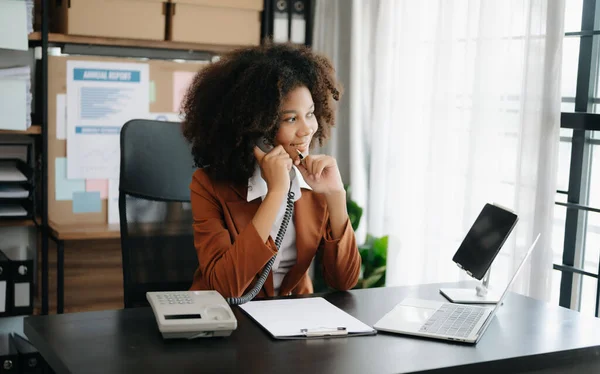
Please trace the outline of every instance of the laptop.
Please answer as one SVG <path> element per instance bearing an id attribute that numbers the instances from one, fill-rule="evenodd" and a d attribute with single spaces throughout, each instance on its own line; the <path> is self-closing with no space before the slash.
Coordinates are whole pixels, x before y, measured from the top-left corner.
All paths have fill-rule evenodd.
<path id="1" fill-rule="evenodd" d="M 506 287 L 499 301 L 494 308 L 451 303 L 422 299 L 406 298 L 377 322 L 373 326 L 376 330 L 443 340 L 448 340 L 476 344 L 486 331 L 491 321 L 504 301 L 510 289 L 539 240 L 540 234 L 538 234 L 535 240 L 529 248 L 512 278 Z"/>

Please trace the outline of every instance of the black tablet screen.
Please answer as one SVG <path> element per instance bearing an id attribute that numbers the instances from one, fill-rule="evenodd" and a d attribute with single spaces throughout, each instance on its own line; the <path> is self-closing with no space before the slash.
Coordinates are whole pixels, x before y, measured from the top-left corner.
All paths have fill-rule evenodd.
<path id="1" fill-rule="evenodd" d="M 495 205 L 486 204 L 482 210 L 461 244 L 454 256 L 453 261 L 460 265 L 476 279 L 481 280 L 492 263 L 507 238 L 510 234 L 517 220 L 517 216 L 513 213 Z"/>

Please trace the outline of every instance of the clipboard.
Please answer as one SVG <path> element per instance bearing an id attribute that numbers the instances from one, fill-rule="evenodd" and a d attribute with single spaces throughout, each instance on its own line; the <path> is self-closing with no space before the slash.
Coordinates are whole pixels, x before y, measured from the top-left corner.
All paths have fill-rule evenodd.
<path id="1" fill-rule="evenodd" d="M 321 297 L 312 297 L 308 298 L 254 301 L 238 306 L 275 339 L 307 339 L 332 338 L 376 335 L 377 331 L 329 302 Z"/>

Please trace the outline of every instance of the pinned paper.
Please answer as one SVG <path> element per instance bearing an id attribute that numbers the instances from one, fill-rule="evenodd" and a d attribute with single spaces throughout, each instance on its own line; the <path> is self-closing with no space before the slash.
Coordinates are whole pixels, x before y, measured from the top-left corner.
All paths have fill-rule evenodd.
<path id="1" fill-rule="evenodd" d="M 196 74 L 197 73 L 192 72 L 182 71 L 177 71 L 173 73 L 173 111 L 179 114 L 181 103 L 186 93 L 188 88 L 192 82 Z"/>
<path id="2" fill-rule="evenodd" d="M 95 191 L 100 192 L 100 198 L 103 199 L 107 199 L 108 195 L 108 180 L 106 179 L 89 179 L 85 181 L 86 186 L 85 190 L 87 191 L 85 192 L 93 192 Z"/>
<path id="3" fill-rule="evenodd" d="M 71 180 L 67 179 L 67 159 L 63 157 L 59 157 L 55 159 L 55 199 L 59 201 L 62 200 L 72 200 L 74 192 L 81 192 L 85 191 L 85 180 L 81 179 L 75 179 Z"/>
<path id="4" fill-rule="evenodd" d="M 130 120 L 146 116 L 149 111 L 149 65 L 145 63 L 67 60 L 66 72 L 67 116 L 67 174 L 69 178 L 92 179 L 118 178 L 120 158 L 120 132 L 123 125 Z"/>
<path id="5" fill-rule="evenodd" d="M 149 102 L 152 103 L 156 102 L 156 86 L 155 81 L 151 81 L 153 80 L 149 81 Z"/>
<path id="6" fill-rule="evenodd" d="M 65 140 L 67 136 L 66 115 L 66 94 L 57 94 L 56 101 L 56 138 L 60 140 Z"/>
<path id="7" fill-rule="evenodd" d="M 73 213 L 96 213 L 101 212 L 101 205 L 100 192 L 87 192 L 73 192 Z"/>

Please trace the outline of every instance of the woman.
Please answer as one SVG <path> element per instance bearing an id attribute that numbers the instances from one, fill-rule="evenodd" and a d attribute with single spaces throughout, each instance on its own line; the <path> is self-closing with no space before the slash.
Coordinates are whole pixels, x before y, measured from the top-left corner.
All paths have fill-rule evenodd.
<path id="1" fill-rule="evenodd" d="M 267 44 L 234 51 L 200 71 L 189 88 L 183 104 L 184 134 L 191 144 L 194 160 L 200 168 L 195 172 L 190 186 L 194 225 L 194 238 L 199 264 L 193 280 L 192 290 L 214 289 L 226 297 L 239 297 L 253 288 L 270 259 L 276 257 L 265 283 L 258 293 L 258 297 L 312 293 L 313 287 L 307 271 L 316 253 L 321 252 L 324 278 L 330 287 L 340 290 L 350 289 L 357 283 L 361 262 L 352 228 L 346 210 L 346 196 L 335 159 L 325 155 L 309 155 L 310 149 L 326 140 L 335 121 L 333 104 L 340 98 L 340 89 L 329 61 L 305 47 Z M 293 192 L 289 197 L 293 202 L 293 219 L 289 220 L 278 251 L 274 242 L 286 215 L 286 204 L 289 191 Z M 265 140 L 274 147 L 265 153 L 256 146 Z"/>

